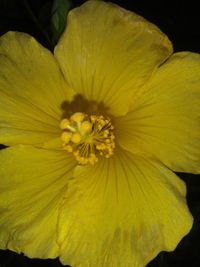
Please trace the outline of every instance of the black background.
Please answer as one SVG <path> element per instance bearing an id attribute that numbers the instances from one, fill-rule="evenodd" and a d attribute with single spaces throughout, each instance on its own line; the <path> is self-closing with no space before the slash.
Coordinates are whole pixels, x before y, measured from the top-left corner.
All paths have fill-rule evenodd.
<path id="1" fill-rule="evenodd" d="M 117 1 L 112 1 L 127 9 L 131 10 L 141 15 L 158 26 L 162 31 L 166 33 L 173 44 L 175 51 L 191 51 L 200 53 L 200 15 L 198 5 L 198 1 L 183 1 L 179 0 L 173 1 L 144 1 L 140 0 L 130 1 Z M 55 44 L 52 40 L 50 25 L 51 15 L 51 9 L 53 1 L 29 0 L 0 0 L 0 35 L 10 30 L 15 30 L 29 33 L 35 37 L 40 42 L 52 51 Z M 193 228 L 189 235 L 182 240 L 175 251 L 170 253 L 162 252 L 147 267 L 200 267 L 200 176 L 189 174 L 178 174 L 186 182 L 188 190 L 187 198 L 189 207 L 195 219 Z M 0 251 L 0 267 L 62 267 L 58 260 L 47 260 L 29 259 L 23 255 L 19 255 L 13 252 L 5 251 Z M 80 5 L 83 1 L 73 0 L 73 7 Z M 39 26 L 35 20 L 39 21 Z"/>

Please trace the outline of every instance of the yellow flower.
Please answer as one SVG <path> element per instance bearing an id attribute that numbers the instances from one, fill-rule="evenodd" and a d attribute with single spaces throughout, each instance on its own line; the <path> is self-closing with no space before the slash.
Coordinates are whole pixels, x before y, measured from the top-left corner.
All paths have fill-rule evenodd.
<path id="1" fill-rule="evenodd" d="M 0 214 L 0 247 L 23 253 L 29 257 L 46 258 L 59 257 L 62 263 L 78 267 L 109 267 L 113 266 L 128 267 L 143 267 L 162 250 L 169 251 L 174 250 L 181 238 L 189 232 L 193 221 L 185 200 L 185 184 L 172 171 L 200 173 L 200 126 L 199 122 L 200 110 L 200 55 L 188 52 L 172 53 L 171 43 L 159 29 L 139 16 L 110 3 L 95 0 L 86 2 L 82 6 L 72 10 L 68 16 L 67 27 L 53 54 L 26 33 L 9 32 L 0 38 L 0 142 L 10 147 L 0 151 Z"/>

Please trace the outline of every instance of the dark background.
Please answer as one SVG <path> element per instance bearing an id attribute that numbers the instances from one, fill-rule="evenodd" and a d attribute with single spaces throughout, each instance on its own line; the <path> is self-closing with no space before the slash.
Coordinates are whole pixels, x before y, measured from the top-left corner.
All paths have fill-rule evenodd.
<path id="1" fill-rule="evenodd" d="M 141 15 L 161 28 L 161 30 L 167 34 L 174 46 L 174 51 L 191 51 L 200 53 L 200 15 L 198 5 L 198 1 L 164 1 L 150 1 L 138 0 L 128 1 L 112 0 L 116 3 L 125 8 L 133 11 Z M 55 39 L 51 31 L 51 12 L 53 1 L 31 0 L 0 0 L 0 35 L 10 30 L 15 30 L 29 33 L 33 36 L 48 48 L 52 50 L 56 43 Z M 195 220 L 193 227 L 189 235 L 182 240 L 175 251 L 170 253 L 162 252 L 147 267 L 200 267 L 200 176 L 189 174 L 178 174 L 186 182 L 188 190 L 187 201 Z M 62 267 L 58 260 L 47 260 L 29 259 L 22 255 L 7 251 L 0 251 L 0 267 Z M 72 7 L 78 6 L 85 1 L 72 0 Z"/>

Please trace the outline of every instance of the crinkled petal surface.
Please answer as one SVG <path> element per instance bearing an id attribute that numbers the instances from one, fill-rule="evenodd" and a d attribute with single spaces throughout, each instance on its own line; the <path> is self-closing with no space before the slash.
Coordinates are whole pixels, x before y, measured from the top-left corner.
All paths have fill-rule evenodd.
<path id="1" fill-rule="evenodd" d="M 0 186 L 0 248 L 13 250 L 19 253 L 22 252 L 29 257 L 42 258 L 52 258 L 57 257 L 59 253 L 58 246 L 56 242 L 57 232 L 57 227 L 58 209 L 67 186 L 67 182 L 71 179 L 75 163 L 73 159 L 60 151 L 53 151 L 34 148 L 20 145 L 20 146 L 5 149 L 0 151 L 0 175 L 1 179 Z"/>
<path id="2" fill-rule="evenodd" d="M 57 137 L 59 130 L 59 123 L 62 112 L 61 108 L 62 102 L 71 97 L 70 91 L 65 82 L 57 64 L 51 52 L 43 47 L 32 37 L 26 34 L 17 32 L 9 32 L 0 38 L 0 142 L 7 145 L 24 144 L 39 144 Z"/>
<path id="3" fill-rule="evenodd" d="M 190 230 L 192 223 L 192 218 L 188 210 L 185 200 L 185 185 L 176 175 L 163 165 L 149 160 L 145 160 L 121 149 L 112 158 L 103 160 L 97 164 L 91 167 L 87 167 L 77 166 L 75 170 L 75 179 L 69 183 L 66 193 L 65 199 L 60 209 L 59 216 L 58 231 L 59 235 L 58 242 L 61 248 L 61 260 L 63 264 L 68 264 L 79 267 L 112 267 L 139 267 L 144 266 L 162 250 L 174 250 L 181 238 Z"/>
<path id="4" fill-rule="evenodd" d="M 121 115 L 127 112 L 131 97 L 137 93 L 140 86 L 151 76 L 154 71 L 172 52 L 171 44 L 165 35 L 156 27 L 141 17 L 114 4 L 95 0 L 86 2 L 82 6 L 72 10 L 69 14 L 66 29 L 55 49 L 55 55 L 70 87 L 74 89 L 77 93 L 84 95 L 86 99 L 101 102 L 106 106 L 113 115 Z"/>
<path id="5" fill-rule="evenodd" d="M 175 54 L 165 63 L 161 66 L 146 86 L 146 91 L 133 102 L 131 111 L 126 116 L 116 119 L 115 123 L 116 133 L 118 140 L 123 147 L 134 153 L 142 153 L 146 155 L 154 156 L 160 160 L 166 165 L 175 171 L 196 173 L 200 173 L 200 81 L 200 55 L 187 52 L 181 52 Z"/>

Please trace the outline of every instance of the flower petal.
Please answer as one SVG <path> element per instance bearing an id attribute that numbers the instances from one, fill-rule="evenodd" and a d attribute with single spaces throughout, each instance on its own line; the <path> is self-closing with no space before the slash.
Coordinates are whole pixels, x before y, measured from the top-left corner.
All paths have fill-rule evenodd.
<path id="1" fill-rule="evenodd" d="M 24 144 L 39 144 L 56 137 L 59 132 L 59 124 L 62 112 L 61 107 L 63 101 L 70 98 L 71 92 L 69 91 L 55 60 L 52 54 L 38 43 L 34 38 L 26 34 L 15 32 L 9 32 L 0 38 L 0 112 L 1 116 L 0 123 L 0 142 L 7 145 Z"/>
<path id="2" fill-rule="evenodd" d="M 130 98 L 151 75 L 158 65 L 162 63 L 172 52 L 171 44 L 165 35 L 156 27 L 141 17 L 114 4 L 96 0 L 88 1 L 81 6 L 71 11 L 68 16 L 67 26 L 65 31 L 55 50 L 55 55 L 59 62 L 69 86 L 89 100 L 101 102 L 106 106 L 113 115 L 126 113 L 128 109 Z"/>
<path id="3" fill-rule="evenodd" d="M 8 248 L 19 253 L 22 252 L 29 257 L 46 258 L 53 258 L 58 256 L 59 252 L 58 246 L 56 242 L 57 234 L 57 227 L 58 209 L 66 188 L 67 183 L 72 176 L 73 169 L 75 165 L 74 160 L 65 153 L 34 148 L 27 146 L 17 146 L 0 151 L 0 177 L 1 175 L 0 185 L 0 248 L 4 249 Z"/>
<path id="4" fill-rule="evenodd" d="M 133 153 L 143 153 L 148 154 L 157 158 L 174 171 L 183 172 L 200 173 L 200 82 L 200 55 L 187 52 L 175 53 L 165 64 L 160 67 L 146 87 L 146 91 L 140 98 L 136 99 L 132 106 L 132 110 L 125 116 L 117 119 L 115 123 L 117 139 L 123 147 L 129 150 Z"/>
<path id="5" fill-rule="evenodd" d="M 178 177 L 163 165 L 155 162 L 138 157 L 126 151 L 120 150 L 112 158 L 103 160 L 97 164 L 91 167 L 84 167 L 78 166 L 75 170 L 75 179 L 69 183 L 68 188 L 66 192 L 65 199 L 59 213 L 58 228 L 59 237 L 58 242 L 61 248 L 61 262 L 64 264 L 69 264 L 73 266 L 94 266 L 99 267 L 106 266 L 139 267 L 144 266 L 162 250 L 170 251 L 174 249 L 182 237 L 190 230 L 192 223 L 192 218 L 188 210 L 185 199 L 185 185 Z"/>

